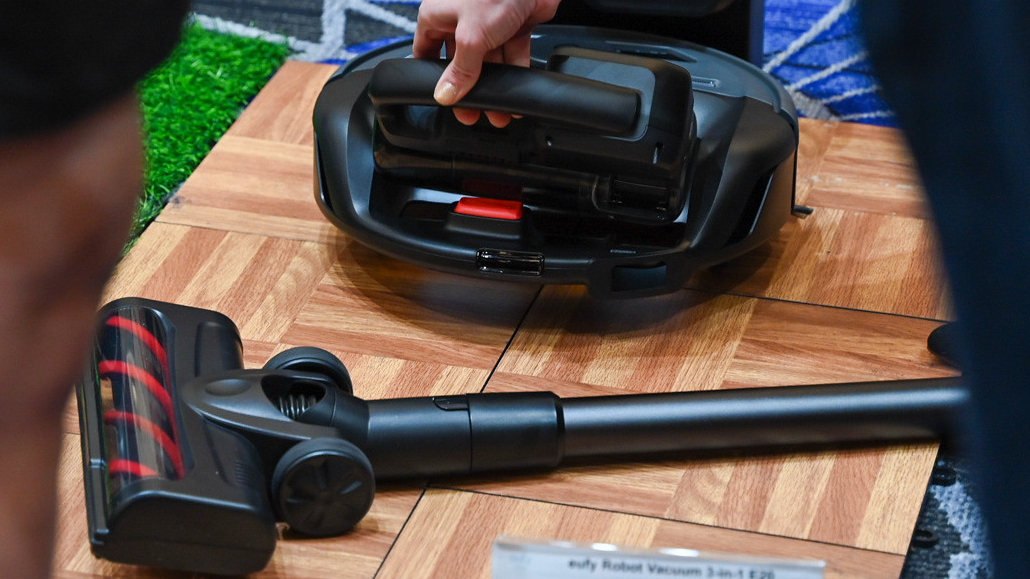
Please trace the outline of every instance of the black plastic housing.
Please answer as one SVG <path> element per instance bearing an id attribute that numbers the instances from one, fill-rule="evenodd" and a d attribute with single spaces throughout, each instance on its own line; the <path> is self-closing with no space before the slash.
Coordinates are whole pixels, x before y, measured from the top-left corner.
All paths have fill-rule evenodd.
<path id="1" fill-rule="evenodd" d="M 774 236 L 793 212 L 798 128 L 795 107 L 781 85 L 760 69 L 730 55 L 681 41 L 622 32 L 578 27 L 540 26 L 533 38 L 533 68 L 487 66 L 474 92 L 459 105 L 514 112 L 525 116 L 498 130 L 484 122 L 468 128 L 432 101 L 432 91 L 443 63 L 404 60 L 411 47 L 397 44 L 346 65 L 324 86 L 314 110 L 316 201 L 329 220 L 362 243 L 400 259 L 449 272 L 501 280 L 587 285 L 597 297 L 638 297 L 678 291 L 694 271 L 747 252 Z M 517 203 L 522 208 L 518 218 L 463 213 L 456 204 L 464 198 L 484 198 Z"/>
<path id="2" fill-rule="evenodd" d="M 257 451 L 241 435 L 206 421 L 181 398 L 193 378 L 242 369 L 242 351 L 236 328 L 228 318 L 217 313 L 174 305 L 127 298 L 107 304 L 100 314 L 95 361 L 87 365 L 77 391 L 83 456 L 87 522 L 92 551 L 99 557 L 120 562 L 219 574 L 244 574 L 263 569 L 274 551 L 277 534 Z M 174 454 L 177 448 L 182 457 L 182 470 L 162 466 L 163 455 Z M 172 407 L 163 404 L 147 414 L 144 409 L 151 399 L 169 400 Z M 167 399 L 150 379 L 162 375 Z M 116 472 L 115 460 L 135 465 Z M 100 367 L 106 361 L 125 364 L 111 368 Z M 159 437 L 165 446 L 152 442 Z"/>
<path id="3" fill-rule="evenodd" d="M 601 27 L 650 34 L 687 41 L 721 50 L 759 66 L 763 63 L 765 0 L 658 0 L 643 2 L 636 0 L 562 0 L 554 17 L 548 22 L 555 24 Z"/>

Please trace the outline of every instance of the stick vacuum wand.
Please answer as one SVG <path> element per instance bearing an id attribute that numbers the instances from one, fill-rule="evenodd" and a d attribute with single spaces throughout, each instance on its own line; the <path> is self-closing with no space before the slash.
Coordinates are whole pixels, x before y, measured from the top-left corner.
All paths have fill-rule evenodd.
<path id="1" fill-rule="evenodd" d="M 565 457 L 676 451 L 733 450 L 828 443 L 877 442 L 923 439 L 943 439 L 950 429 L 953 416 L 969 395 L 955 378 L 796 386 L 569 399 L 563 401 Z"/>
<path id="2" fill-rule="evenodd" d="M 573 398 L 562 399 L 549 392 L 495 393 L 367 401 L 367 429 L 341 423 L 333 424 L 367 454 L 377 478 L 406 478 L 414 476 L 450 475 L 530 468 L 552 468 L 566 458 L 598 457 L 676 452 L 756 450 L 818 445 L 891 442 L 945 438 L 968 395 L 957 378 L 924 379 Z"/>

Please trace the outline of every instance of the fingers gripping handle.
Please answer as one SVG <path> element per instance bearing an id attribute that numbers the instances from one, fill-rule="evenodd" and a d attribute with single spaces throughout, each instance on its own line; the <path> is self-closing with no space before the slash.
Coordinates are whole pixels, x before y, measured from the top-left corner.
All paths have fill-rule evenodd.
<path id="1" fill-rule="evenodd" d="M 468 94 L 457 103 L 458 107 L 498 111 L 531 117 L 548 123 L 611 135 L 626 135 L 636 126 L 641 100 L 637 90 L 565 74 L 531 68 L 484 62 L 480 79 Z M 403 106 L 439 106 L 433 97 L 435 87 L 447 64 L 446 60 L 390 59 L 377 64 L 368 86 L 368 94 L 379 116 L 397 115 Z"/>

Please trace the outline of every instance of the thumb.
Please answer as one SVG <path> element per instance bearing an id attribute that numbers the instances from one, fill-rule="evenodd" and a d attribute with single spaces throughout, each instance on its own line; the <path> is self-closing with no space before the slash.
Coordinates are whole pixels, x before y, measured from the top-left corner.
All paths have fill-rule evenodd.
<path id="1" fill-rule="evenodd" d="M 484 54 L 477 54 L 467 49 L 463 51 L 456 51 L 454 57 L 442 73 L 434 91 L 434 98 L 441 106 L 452 106 L 463 98 L 472 88 L 480 76 Z"/>

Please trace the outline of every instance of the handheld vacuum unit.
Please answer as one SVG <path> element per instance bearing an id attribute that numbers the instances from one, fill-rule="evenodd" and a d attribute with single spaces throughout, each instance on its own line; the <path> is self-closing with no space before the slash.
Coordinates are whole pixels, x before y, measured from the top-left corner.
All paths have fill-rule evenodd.
<path id="1" fill-rule="evenodd" d="M 345 365 L 327 351 L 306 347 L 290 349 L 275 356 L 261 369 L 244 370 L 239 333 L 228 317 L 212 311 L 128 297 L 103 307 L 93 356 L 78 387 L 88 533 L 94 555 L 113 561 L 216 574 L 243 574 L 263 569 L 273 554 L 280 520 L 299 533 L 323 537 L 344 533 L 358 523 L 371 507 L 376 479 L 400 479 L 555 467 L 570 457 L 620 457 L 670 452 L 715 451 L 939 438 L 946 433 L 952 414 L 967 395 L 954 379 L 939 379 L 572 398 L 562 399 L 551 393 L 484 393 L 368 401 L 354 397 Z"/>
<path id="2" fill-rule="evenodd" d="M 502 130 L 484 121 L 467 127 L 433 100 L 432 94 L 446 61 L 409 59 L 410 43 L 394 44 L 346 65 L 325 84 L 314 109 L 317 202 L 328 219 L 360 242 L 399 259 L 450 272 L 504 280 L 585 285 L 599 297 L 638 297 L 679 290 L 693 271 L 738 256 L 774 236 L 793 212 L 798 124 L 793 102 L 779 83 L 762 70 L 734 56 L 683 41 L 624 32 L 568 26 L 540 26 L 532 39 L 532 68 L 485 63 L 480 81 L 457 106 L 521 114 Z"/>

